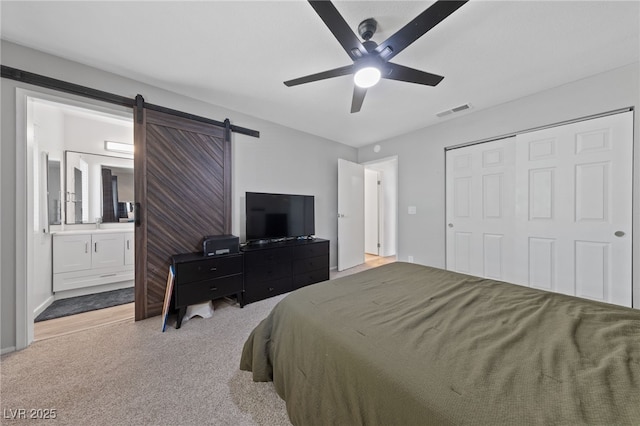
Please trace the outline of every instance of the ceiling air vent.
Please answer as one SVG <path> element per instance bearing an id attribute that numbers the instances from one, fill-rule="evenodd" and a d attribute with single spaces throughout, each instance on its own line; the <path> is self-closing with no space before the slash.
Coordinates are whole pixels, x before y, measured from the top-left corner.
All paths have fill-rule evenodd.
<path id="1" fill-rule="evenodd" d="M 471 108 L 471 104 L 467 103 L 453 108 L 448 110 L 446 110 L 436 114 L 437 117 L 444 117 L 451 114 L 466 110 Z"/>

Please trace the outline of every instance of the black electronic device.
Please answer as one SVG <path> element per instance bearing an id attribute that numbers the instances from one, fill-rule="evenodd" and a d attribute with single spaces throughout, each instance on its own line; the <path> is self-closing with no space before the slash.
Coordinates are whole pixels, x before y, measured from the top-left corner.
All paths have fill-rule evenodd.
<path id="1" fill-rule="evenodd" d="M 203 253 L 205 256 L 209 256 L 238 253 L 239 251 L 239 237 L 232 235 L 226 234 L 224 235 L 208 236 L 204 237 L 203 246 Z"/>
<path id="2" fill-rule="evenodd" d="M 246 241 L 285 239 L 311 236 L 315 234 L 314 205 L 314 196 L 304 195 L 281 194 L 246 192 Z"/>

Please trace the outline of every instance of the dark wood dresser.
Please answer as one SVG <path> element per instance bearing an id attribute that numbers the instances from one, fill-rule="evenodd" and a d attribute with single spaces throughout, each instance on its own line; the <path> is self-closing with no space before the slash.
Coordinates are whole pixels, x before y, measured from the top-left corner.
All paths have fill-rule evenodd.
<path id="1" fill-rule="evenodd" d="M 180 328 L 182 320 L 188 306 L 227 296 L 236 295 L 240 307 L 244 307 L 243 288 L 243 253 L 213 256 L 205 256 L 201 253 L 189 253 L 171 256 L 175 274 L 173 294 L 173 306 L 177 311 L 178 316 L 176 328 Z"/>
<path id="2" fill-rule="evenodd" d="M 314 239 L 312 240 L 295 240 L 257 245 L 250 245 L 243 247 L 245 267 L 244 276 L 244 303 L 250 303 L 295 290 L 301 287 L 329 279 L 329 241 L 322 239 Z"/>

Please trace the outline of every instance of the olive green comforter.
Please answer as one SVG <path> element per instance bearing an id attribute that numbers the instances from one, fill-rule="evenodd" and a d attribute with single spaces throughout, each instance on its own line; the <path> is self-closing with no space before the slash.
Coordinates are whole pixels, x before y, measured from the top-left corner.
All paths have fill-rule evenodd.
<path id="1" fill-rule="evenodd" d="M 253 331 L 244 346 L 240 369 L 252 371 L 254 381 L 273 381 L 276 391 L 285 400 L 291 421 L 296 425 L 435 425 L 458 424 L 481 425 L 564 425 L 587 424 L 607 425 L 640 424 L 640 311 L 629 309 L 412 264 L 394 263 L 353 275 L 303 288 L 285 297 Z"/>

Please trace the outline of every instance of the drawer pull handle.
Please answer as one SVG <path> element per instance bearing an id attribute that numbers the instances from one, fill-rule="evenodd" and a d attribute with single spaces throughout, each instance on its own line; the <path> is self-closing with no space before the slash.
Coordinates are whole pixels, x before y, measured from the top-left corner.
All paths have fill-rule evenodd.
<path id="1" fill-rule="evenodd" d="M 216 267 L 212 267 L 211 269 L 210 267 L 210 271 L 217 271 L 217 268 Z"/>
<path id="2" fill-rule="evenodd" d="M 107 277 L 116 276 L 118 274 L 114 273 L 111 273 L 113 274 L 107 274 L 99 276 L 102 277 L 100 278 Z"/>
<path id="3" fill-rule="evenodd" d="M 210 291 L 216 291 L 219 289 L 216 287 L 212 287 L 211 286 Z"/>

